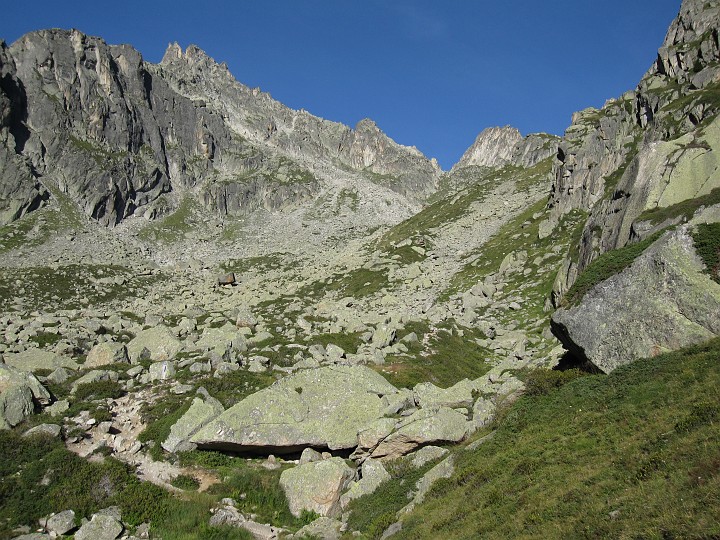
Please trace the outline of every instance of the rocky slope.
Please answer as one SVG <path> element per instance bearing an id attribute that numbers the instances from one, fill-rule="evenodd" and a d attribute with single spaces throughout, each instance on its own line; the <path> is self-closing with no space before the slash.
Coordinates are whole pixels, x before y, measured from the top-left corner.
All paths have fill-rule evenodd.
<path id="1" fill-rule="evenodd" d="M 434 482 L 445 478 L 444 489 L 475 482 L 455 472 L 487 438 L 496 414 L 523 423 L 508 407 L 530 379 L 545 377 L 565 353 L 552 328 L 573 357 L 608 372 L 627 362 L 712 337 L 718 333 L 720 221 L 717 163 L 717 3 L 685 0 L 655 64 L 636 89 L 596 110 L 577 112 L 564 137 L 522 134 L 510 127 L 485 129 L 452 170 L 444 173 L 415 150 L 395 144 L 367 119 L 353 129 L 287 108 L 259 90 L 247 88 L 198 48 L 170 45 L 160 65 L 148 64 L 129 46 L 113 46 L 75 31 L 37 31 L 0 50 L 0 158 L 3 222 L 0 232 L 0 444 L 7 448 L 37 443 L 20 437 L 31 428 L 52 438 L 53 456 L 72 451 L 94 467 L 130 466 L 123 472 L 87 474 L 81 492 L 97 499 L 53 499 L 63 480 L 52 475 L 56 462 L 39 457 L 36 467 L 5 468 L 0 511 L 0 537 L 37 524 L 58 535 L 51 512 L 72 510 L 100 522 L 111 504 L 112 530 L 143 534 L 140 522 L 152 519 L 151 536 L 174 537 L 171 520 L 138 512 L 132 501 L 167 501 L 168 491 L 201 489 L 174 518 L 197 531 L 236 526 L 259 538 L 352 535 L 352 527 L 372 538 L 417 518 Z M 363 505 L 393 493 L 400 496 L 370 524 L 360 525 Z M 32 492 L 41 502 L 29 509 L 18 501 L 46 477 L 50 488 Z M 535 463 L 526 458 L 515 472 L 525 478 Z M 125 498 L 127 486 L 147 492 Z"/>
<path id="2" fill-rule="evenodd" d="M 367 172 L 368 178 L 417 200 L 432 192 L 440 169 L 414 149 L 403 147 L 390 140 L 370 121 L 363 121 L 354 129 L 320 119 L 302 111 L 291 111 L 266 95 L 242 85 L 223 67 L 192 45 L 183 53 L 177 45 L 171 46 L 160 65 L 145 63 L 138 52 L 128 46 L 108 46 L 103 40 L 73 31 L 50 30 L 30 33 L 10 46 L 2 45 L 2 108 L 4 189 L 3 224 L 43 204 L 54 186 L 77 204 L 85 215 L 104 225 L 115 225 L 131 215 L 155 216 L 177 208 L 177 199 L 163 194 L 188 191 L 207 208 L 220 214 L 245 214 L 260 208 L 276 210 L 316 196 L 324 185 L 317 168 L 338 172 Z"/>

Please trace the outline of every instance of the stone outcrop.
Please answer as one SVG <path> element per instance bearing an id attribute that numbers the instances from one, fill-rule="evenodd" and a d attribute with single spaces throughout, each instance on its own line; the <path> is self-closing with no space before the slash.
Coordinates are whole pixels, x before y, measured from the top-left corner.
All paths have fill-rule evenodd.
<path id="1" fill-rule="evenodd" d="M 199 397 L 195 397 L 189 409 L 172 427 L 168 438 L 162 442 L 162 447 L 170 453 L 194 450 L 197 446 L 189 441 L 192 435 L 213 419 L 222 414 L 224 408 L 218 400 L 208 396 L 204 398 Z"/>
<path id="2" fill-rule="evenodd" d="M 695 252 L 692 239 L 686 226 L 662 236 L 626 269 L 589 290 L 577 306 L 560 309 L 552 315 L 552 331 L 576 357 L 590 362 L 606 373 L 635 360 L 704 341 L 720 334 L 720 286 L 705 273 L 704 265 Z"/>
<path id="3" fill-rule="evenodd" d="M 537 163 L 557 153 L 558 137 L 546 134 L 531 134 L 524 138 L 517 129 L 510 126 L 488 128 L 480 133 L 473 144 L 453 167 L 452 172 L 463 168 L 473 166 L 497 169 L 510 165 L 521 167 L 531 167 Z"/>
<path id="4" fill-rule="evenodd" d="M 363 366 L 333 366 L 302 371 L 284 378 L 270 387 L 249 396 L 226 411 L 195 434 L 190 440 L 199 447 L 234 451 L 295 452 L 307 447 L 324 448 L 335 450 L 356 448 L 358 441 L 358 431 L 384 415 L 383 395 L 397 393 L 396 389 L 375 371 Z"/>
<path id="5" fill-rule="evenodd" d="M 714 125 L 719 108 L 712 98 L 720 82 L 718 34 L 718 7 L 716 3 L 696 0 L 685 0 L 658 53 L 657 59 L 635 90 L 609 101 L 600 109 L 589 109 L 576 113 L 562 141 L 553 173 L 554 179 L 549 203 L 551 215 L 547 229 L 558 224 L 560 218 L 574 209 L 590 213 L 580 243 L 569 249 L 579 251 L 579 256 L 568 259 L 559 272 L 554 291 L 556 305 L 580 273 L 599 255 L 657 230 L 654 224 L 634 223 L 643 211 L 655 208 L 664 208 L 683 201 L 703 196 L 719 185 L 714 163 L 717 159 L 717 129 Z"/>
<path id="6" fill-rule="evenodd" d="M 51 395 L 42 385 L 33 374 L 19 370 L 8 365 L 0 364 L 0 429 L 7 429 L 15 426 L 35 411 L 35 403 L 42 405 L 48 405 L 51 400 Z"/>
<path id="7" fill-rule="evenodd" d="M 341 511 L 340 500 L 341 494 L 355 476 L 355 472 L 340 458 L 332 457 L 325 460 L 308 463 L 283 471 L 280 478 L 280 484 L 287 497 L 291 513 L 299 517 L 303 510 L 313 511 L 324 517 L 338 517 Z"/>
<path id="8" fill-rule="evenodd" d="M 223 64 L 218 64 L 194 45 L 183 52 L 176 44 L 170 46 L 159 66 L 145 62 L 137 51 L 126 45 L 115 46 L 79 32 L 54 29 L 28 33 L 10 46 L 0 43 L 0 224 L 8 223 L 45 204 L 51 196 L 65 198 L 76 204 L 85 215 L 104 225 L 114 226 L 132 214 L 159 217 L 177 208 L 180 198 L 165 195 L 173 191 L 190 192 L 193 198 L 219 214 L 245 215 L 256 210 L 277 211 L 308 199 L 317 193 L 321 184 L 304 163 L 312 159 L 332 168 L 337 162 L 354 170 L 371 173 L 384 185 L 410 197 L 422 199 L 435 189 L 440 171 L 435 162 L 424 157 L 417 149 L 400 146 L 381 132 L 373 122 L 364 120 L 354 129 L 287 108 L 264 93 L 238 83 Z"/>

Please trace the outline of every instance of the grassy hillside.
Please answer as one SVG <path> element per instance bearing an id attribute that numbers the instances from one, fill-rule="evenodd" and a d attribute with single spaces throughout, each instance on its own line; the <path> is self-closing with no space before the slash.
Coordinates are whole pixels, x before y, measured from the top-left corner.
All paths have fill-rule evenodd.
<path id="1" fill-rule="evenodd" d="M 439 482 L 425 501 L 405 520 L 402 532 L 393 538 L 403 539 L 436 538 L 720 538 L 720 395 L 720 338 L 706 344 L 638 362 L 606 375 L 585 376 L 558 388 L 523 397 L 500 416 L 494 437 L 474 450 L 459 451 L 457 469 L 452 478 Z"/>

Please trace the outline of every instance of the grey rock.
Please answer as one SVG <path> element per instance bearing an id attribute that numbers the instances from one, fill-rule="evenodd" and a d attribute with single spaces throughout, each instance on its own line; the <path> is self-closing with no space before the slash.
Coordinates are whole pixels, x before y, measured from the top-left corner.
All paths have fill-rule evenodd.
<path id="1" fill-rule="evenodd" d="M 41 424 L 26 431 L 22 436 L 27 437 L 32 436 L 38 434 L 47 435 L 53 437 L 59 437 L 61 432 L 61 426 L 56 424 Z"/>
<path id="2" fill-rule="evenodd" d="M 30 373 L 24 372 L 4 364 L 0 364 L 0 429 L 5 429 L 15 426 L 35 411 L 35 401 L 45 405 L 49 404 L 51 399 L 49 392 L 45 389 L 35 376 Z"/>
<path id="3" fill-rule="evenodd" d="M 350 502 L 355 499 L 374 492 L 385 482 L 392 478 L 380 461 L 369 458 L 364 461 L 360 469 L 361 479 L 349 485 L 349 489 L 341 496 L 340 500 L 341 508 L 345 509 Z"/>
<path id="4" fill-rule="evenodd" d="M 448 454 L 448 450 L 444 448 L 435 446 L 426 446 L 408 455 L 411 459 L 414 467 L 419 468 L 430 462 L 440 458 Z"/>
<path id="5" fill-rule="evenodd" d="M 469 427 L 465 415 L 447 407 L 441 407 L 437 409 L 421 409 L 405 419 L 398 422 L 397 429 L 387 437 L 372 451 L 371 456 L 375 458 L 392 459 L 406 454 L 424 445 L 441 442 L 458 442 L 464 439 L 468 432 Z"/>
<path id="6" fill-rule="evenodd" d="M 705 267 L 695 252 L 692 238 L 685 226 L 660 238 L 622 272 L 600 283 L 587 292 L 579 305 L 556 311 L 552 318 L 552 332 L 579 358 L 590 362 L 606 373 L 634 360 L 703 341 L 720 334 L 720 286 L 704 273 Z"/>
<path id="7" fill-rule="evenodd" d="M 383 415 L 382 395 L 396 393 L 396 389 L 381 376 L 372 370 L 363 366 L 334 366 L 299 372 L 281 379 L 270 387 L 251 395 L 229 409 L 193 436 L 191 440 L 202 448 L 213 448 L 237 451 L 242 450 L 255 450 L 270 447 L 276 453 L 297 451 L 309 446 L 334 450 L 354 448 L 358 443 L 358 431 Z"/>
<path id="8" fill-rule="evenodd" d="M 75 512 L 72 510 L 66 510 L 41 519 L 39 521 L 40 526 L 49 532 L 56 535 L 64 535 L 76 528 L 75 521 Z"/>
<path id="9" fill-rule="evenodd" d="M 313 511 L 324 517 L 336 517 L 341 513 L 340 498 L 342 492 L 354 477 L 355 473 L 341 458 L 334 457 L 324 460 L 305 464 L 283 471 L 280 478 L 280 484 L 287 497 L 291 513 L 298 517 L 303 510 Z"/>
<path id="10" fill-rule="evenodd" d="M 69 358 L 61 356 L 46 350 L 37 348 L 31 348 L 19 353 L 5 353 L 4 360 L 6 365 L 25 371 L 46 370 L 53 370 L 59 367 L 65 367 L 71 369 L 76 370 L 78 366 L 76 362 Z"/>
<path id="11" fill-rule="evenodd" d="M 91 520 L 82 525 L 75 534 L 74 538 L 77 540 L 114 540 L 120 536 L 123 531 L 123 527 L 119 520 L 112 516 L 102 514 L 98 513 L 93 515 Z"/>
<path id="12" fill-rule="evenodd" d="M 182 344 L 177 338 L 171 329 L 164 326 L 155 326 L 157 327 L 142 331 L 128 343 L 127 348 L 128 355 L 132 363 L 138 363 L 143 354 L 147 354 L 149 359 L 155 362 L 160 361 L 172 360 L 183 348 Z"/>
<path id="13" fill-rule="evenodd" d="M 174 379 L 176 372 L 174 363 L 170 361 L 159 361 L 161 362 L 156 362 L 150 365 L 148 372 L 150 381 L 164 381 Z"/>
<path id="14" fill-rule="evenodd" d="M 299 540 L 310 538 L 321 540 L 339 540 L 341 536 L 341 529 L 343 525 L 341 521 L 327 517 L 320 517 L 297 531 L 294 535 L 287 537 L 288 539 Z"/>
<path id="15" fill-rule="evenodd" d="M 89 352 L 86 360 L 83 366 L 85 368 L 95 368 L 117 363 L 125 363 L 129 362 L 127 350 L 126 346 L 122 343 L 108 342 L 103 342 L 93 347 Z"/>
<path id="16" fill-rule="evenodd" d="M 74 382 L 71 389 L 71 393 L 75 393 L 80 385 L 92 383 L 109 380 L 118 382 L 119 376 L 117 372 L 108 370 L 91 370 Z"/>
<path id="17" fill-rule="evenodd" d="M 170 434 L 166 440 L 162 442 L 162 447 L 170 453 L 193 450 L 196 446 L 189 442 L 190 437 L 194 434 L 201 428 L 224 411 L 224 408 L 218 400 L 210 397 L 203 399 L 199 397 L 195 397 L 189 409 L 171 428 Z"/>

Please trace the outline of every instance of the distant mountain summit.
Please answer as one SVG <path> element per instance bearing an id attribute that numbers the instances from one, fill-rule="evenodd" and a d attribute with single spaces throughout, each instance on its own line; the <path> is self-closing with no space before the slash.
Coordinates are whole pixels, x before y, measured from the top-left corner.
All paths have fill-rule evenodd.
<path id="1" fill-rule="evenodd" d="M 53 29 L 29 33 L 8 47 L 4 42 L 0 47 L 0 135 L 0 168 L 4 175 L 1 184 L 0 223 L 7 223 L 46 203 L 55 188 L 71 197 L 87 216 L 104 225 L 114 225 L 131 215 L 157 215 L 173 209 L 173 202 L 162 195 L 180 190 L 191 191 L 209 210 L 222 213 L 241 213 L 259 208 L 272 210 L 307 199 L 317 192 L 322 183 L 314 169 L 360 172 L 411 199 L 420 201 L 435 190 L 440 169 L 416 149 L 392 142 L 372 121 L 361 121 L 355 129 L 288 108 L 257 89 L 251 89 L 236 81 L 224 64 L 218 64 L 193 44 L 184 50 L 172 43 L 158 66 L 144 61 L 138 51 L 127 45 L 114 46 L 80 32 Z"/>

